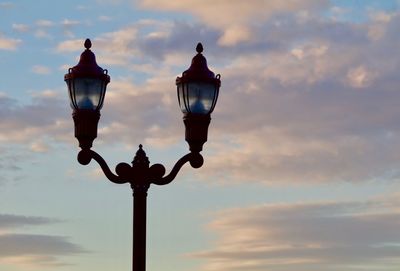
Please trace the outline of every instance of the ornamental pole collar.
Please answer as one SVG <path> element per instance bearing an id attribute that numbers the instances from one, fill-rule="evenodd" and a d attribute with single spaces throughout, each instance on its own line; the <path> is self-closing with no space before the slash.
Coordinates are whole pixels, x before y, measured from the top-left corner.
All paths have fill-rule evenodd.
<path id="1" fill-rule="evenodd" d="M 133 161 L 132 162 L 133 165 L 143 165 L 147 166 L 149 165 L 149 161 L 147 156 L 146 155 L 145 150 L 144 152 L 143 147 L 140 143 L 139 147 L 138 151 L 137 151 Z"/>

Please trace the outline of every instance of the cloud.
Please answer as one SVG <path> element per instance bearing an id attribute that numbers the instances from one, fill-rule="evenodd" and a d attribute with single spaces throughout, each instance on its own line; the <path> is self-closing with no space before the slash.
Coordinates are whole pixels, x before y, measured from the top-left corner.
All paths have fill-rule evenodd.
<path id="1" fill-rule="evenodd" d="M 399 178 L 399 156 L 400 150 L 398 116 L 400 112 L 396 102 L 399 98 L 396 89 L 399 84 L 398 73 L 400 63 L 393 55 L 399 53 L 396 31 L 400 22 L 400 16 L 395 14 L 386 20 L 378 20 L 384 29 L 379 39 L 370 39 L 370 28 L 376 20 L 367 20 L 361 23 L 334 20 L 324 16 L 319 8 L 310 15 L 286 14 L 264 20 L 252 27 L 253 42 L 233 44 L 229 50 L 217 43 L 222 33 L 203 23 L 191 23 L 180 21 L 165 24 L 161 21 L 145 20 L 93 38 L 93 50 L 96 54 L 99 65 L 108 69 L 112 79 L 108 89 L 96 144 L 118 142 L 132 144 L 138 140 L 149 142 L 158 146 L 168 146 L 182 139 L 183 129 L 176 103 L 174 78 L 188 67 L 195 46 L 187 40 L 203 40 L 209 65 L 214 72 L 222 74 L 222 86 L 220 96 L 209 131 L 209 140 L 205 147 L 208 152 L 204 172 L 225 183 L 252 181 L 272 184 L 338 182 L 347 181 L 356 182 L 380 179 L 395 180 Z M 38 130 L 32 125 L 14 127 L 30 127 L 29 132 L 35 134 L 43 130 L 43 123 L 48 121 L 45 130 L 58 140 L 68 141 L 65 135 L 72 129 L 72 123 L 64 109 L 65 117 L 56 112 L 44 117 Z M 82 52 L 83 39 L 73 39 L 60 42 L 57 47 L 58 53 Z M 138 71 L 140 75 L 116 76 L 112 71 L 123 66 L 125 71 Z M 19 134 L 27 135 L 20 131 L 6 137 L 17 139 Z M 24 113 L 24 117 L 28 118 L 32 114 Z M 33 108 L 19 110 L 30 112 Z"/>
<path id="2" fill-rule="evenodd" d="M 250 52 L 244 50 L 221 70 L 213 70 L 222 74 L 222 88 L 210 130 L 209 142 L 206 147 L 212 154 L 207 160 L 205 173 L 216 172 L 219 180 L 242 182 L 252 180 L 258 182 L 272 183 L 350 181 L 354 182 L 380 179 L 397 180 L 399 176 L 398 141 L 399 127 L 396 120 L 400 112 L 392 101 L 399 99 L 397 92 L 399 62 L 392 56 L 399 50 L 394 46 L 396 37 L 389 33 L 377 41 L 368 41 L 368 22 L 361 26 L 348 23 L 317 21 L 312 20 L 302 26 L 294 22 L 281 27 L 281 36 L 294 32 L 302 32 L 305 25 L 309 29 L 300 43 L 297 38 L 288 38 L 285 46 Z M 391 32 L 400 20 L 396 16 L 386 27 L 386 31 Z M 339 30 L 345 38 L 336 38 Z M 314 31 L 314 27 L 323 28 L 322 32 Z"/>
<path id="3" fill-rule="evenodd" d="M 42 29 L 37 29 L 34 33 L 34 35 L 36 38 L 43 39 L 45 38 L 48 39 L 52 37 L 48 32 Z"/>
<path id="4" fill-rule="evenodd" d="M 103 5 L 118 5 L 124 2 L 123 0 L 96 0 L 97 3 Z"/>
<path id="5" fill-rule="evenodd" d="M 208 226 L 209 230 L 216 233 L 218 237 L 212 249 L 190 254 L 191 256 L 205 259 L 207 263 L 201 270 L 213 271 L 236 270 L 282 270 L 289 271 L 330 270 L 334 271 L 345 270 L 359 270 L 368 266 L 374 270 L 395 270 L 400 262 L 400 235 L 398 231 L 398 226 L 400 222 L 400 214 L 397 207 L 398 200 L 391 201 L 378 199 L 362 202 L 312 202 L 280 204 L 268 204 L 250 207 L 230 209 L 215 213 L 215 219 Z"/>
<path id="6" fill-rule="evenodd" d="M 7 229 L 13 229 L 29 225 L 31 226 L 34 225 L 42 225 L 56 222 L 60 222 L 58 220 L 46 218 L 45 217 L 29 216 L 14 215 L 8 214 L 0 214 L 0 230 Z"/>
<path id="7" fill-rule="evenodd" d="M 3 144 L 0 148 L 0 169 L 2 173 L 2 176 L 0 180 L 0 190 L 3 184 L 17 182 L 23 179 L 24 175 L 23 169 L 20 162 L 25 161 L 25 159 L 30 156 L 25 153 L 21 153 L 21 152 L 14 144 L 10 143 L 5 146 Z M 1 230 L 1 224 L 0 226 L 0 232 Z M 5 218 L 0 218 L 3 219 Z"/>
<path id="8" fill-rule="evenodd" d="M 258 0 L 252 1 L 251 6 L 246 2 L 238 0 L 233 1 L 225 0 L 216 2 L 211 0 L 205 1 L 197 1 L 193 0 L 189 1 L 144 0 L 139 2 L 139 6 L 149 9 L 186 12 L 195 16 L 202 22 L 208 26 L 224 31 L 219 40 L 219 44 L 223 46 L 232 46 L 242 42 L 252 41 L 253 36 L 251 33 L 255 21 L 260 24 L 271 19 L 278 15 L 301 12 L 305 10 L 314 11 L 321 10 L 329 6 L 329 1 L 317 1 L 313 0 L 301 1 L 296 0 L 284 1 L 274 1 Z"/>
<path id="9" fill-rule="evenodd" d="M 74 33 L 72 32 L 72 28 L 73 28 L 81 24 L 81 22 L 76 20 L 74 20 L 64 19 L 61 23 L 61 25 L 63 29 L 64 35 L 68 37 L 73 38 L 75 37 Z"/>
<path id="10" fill-rule="evenodd" d="M 41 65 L 36 65 L 32 67 L 32 72 L 38 74 L 42 75 L 46 75 L 51 73 L 51 71 L 48 67 Z"/>
<path id="11" fill-rule="evenodd" d="M 79 25 L 80 23 L 79 21 L 75 20 L 64 19 L 61 23 L 61 25 L 63 25 L 65 27 L 70 27 Z"/>
<path id="12" fill-rule="evenodd" d="M 54 22 L 53 22 L 49 20 L 40 19 L 42 20 L 37 20 L 36 23 L 37 26 L 40 27 L 49 27 L 54 26 Z"/>
<path id="13" fill-rule="evenodd" d="M 128 26 L 113 32 L 105 33 L 96 38 L 91 38 L 93 44 L 92 49 L 96 56 L 97 62 L 103 65 L 120 65 L 124 66 L 128 64 L 131 59 L 135 57 L 139 57 L 139 53 L 136 49 L 134 45 L 138 31 L 136 26 Z M 59 43 L 56 48 L 56 51 L 60 53 L 71 52 L 82 52 L 84 49 L 84 39 L 71 39 Z"/>
<path id="14" fill-rule="evenodd" d="M 82 253 L 87 252 L 81 248 L 81 247 L 70 242 L 67 237 L 59 236 L 55 236 L 31 234 L 0 234 L 0 264 L 25 264 L 42 266 L 53 265 L 65 265 L 66 263 L 60 260 L 60 257 Z"/>
<path id="15" fill-rule="evenodd" d="M 368 71 L 364 66 L 360 66 L 349 70 L 347 77 L 351 86 L 355 88 L 363 88 L 370 85 L 376 76 L 376 72 L 370 71 Z"/>
<path id="16" fill-rule="evenodd" d="M 104 22 L 109 22 L 113 20 L 113 18 L 109 16 L 102 15 L 98 17 L 98 20 Z"/>
<path id="17" fill-rule="evenodd" d="M 371 40 L 376 41 L 384 37 L 387 33 L 386 34 L 387 29 L 387 25 L 390 24 L 393 19 L 396 20 L 396 17 L 398 17 L 398 12 L 394 12 L 390 13 L 386 12 L 373 10 L 370 14 L 371 23 L 368 30 L 368 36 Z"/>
<path id="18" fill-rule="evenodd" d="M 7 9 L 12 8 L 14 7 L 14 3 L 10 2 L 1 2 L 0 4 L 0 8 L 3 9 Z"/>
<path id="19" fill-rule="evenodd" d="M 55 266 L 68 264 L 61 259 L 65 256 L 73 255 L 88 252 L 81 247 L 69 241 L 67 237 L 61 236 L 37 234 L 26 234 L 9 232 L 9 230 L 14 230 L 17 228 L 23 228 L 29 226 L 34 226 L 45 225 L 61 221 L 44 217 L 27 216 L 4 214 L 0 214 L 0 265 L 11 265 L 48 266 Z"/>
<path id="20" fill-rule="evenodd" d="M 18 32 L 27 32 L 31 29 L 30 28 L 28 25 L 22 24 L 12 24 L 12 28 Z"/>
<path id="21" fill-rule="evenodd" d="M 53 139 L 69 142 L 68 132 L 74 126 L 68 127 L 73 124 L 69 120 L 67 95 L 60 95 L 57 90 L 55 96 L 51 90 L 45 90 L 43 93 L 32 93 L 32 102 L 22 105 L 16 100 L 7 96 L 0 97 L 0 106 L 1 104 L 0 115 L 2 121 L 0 125 L 0 142 L 8 142 L 8 144 L 14 143 L 32 145 L 38 147 L 38 142 L 42 141 L 50 143 Z"/>
<path id="22" fill-rule="evenodd" d="M 72 52 L 81 50 L 84 48 L 83 45 L 83 41 L 79 39 L 74 39 L 76 40 L 69 40 L 62 42 L 58 44 L 56 50 L 59 52 Z"/>
<path id="23" fill-rule="evenodd" d="M 12 51 L 16 50 L 18 46 L 21 42 L 22 41 L 18 39 L 8 38 L 2 34 L 0 32 L 0 50 L 12 50 Z"/>
<path id="24" fill-rule="evenodd" d="M 44 153 L 48 152 L 50 148 L 49 144 L 45 143 L 47 142 L 40 141 L 36 141 L 32 143 L 31 142 L 30 148 L 33 152 Z"/>
<path id="25" fill-rule="evenodd" d="M 97 144 L 105 143 L 122 143 L 135 145 L 148 140 L 160 147 L 166 146 L 170 143 L 177 141 L 177 129 L 182 132 L 178 134 L 183 135 L 183 126 L 177 103 L 171 106 L 171 101 L 176 101 L 174 81 L 169 78 L 153 79 L 142 84 L 136 84 L 129 78 L 114 78 L 108 89 L 100 123 Z M 18 101 L 7 96 L 0 97 L 0 116 L 2 120 L 0 124 L 0 141 L 11 143 L 24 144 L 31 150 L 35 152 L 45 152 L 51 149 L 54 142 L 60 142 L 77 145 L 73 135 L 73 125 L 66 89 L 61 93 L 57 90 L 46 89 L 40 92 L 31 92 L 32 102 L 25 104 L 19 104 Z M 169 86 L 170 90 L 164 92 L 165 86 Z M 132 115 L 132 108 L 137 112 Z"/>
<path id="26" fill-rule="evenodd" d="M 73 28 L 74 28 L 82 24 L 80 21 L 68 19 L 65 19 L 59 22 L 56 22 L 44 19 L 40 19 L 35 22 L 35 24 L 36 28 L 34 32 L 35 37 L 40 38 L 52 38 L 54 34 L 50 32 L 54 27 L 61 28 L 64 35 L 65 36 L 69 38 L 73 38 L 75 37 L 73 31 L 72 33 Z"/>
<path id="27" fill-rule="evenodd" d="M 201 25 L 184 22 L 168 22 L 152 20 L 141 20 L 133 24 L 123 27 L 112 32 L 103 33 L 96 37 L 90 37 L 93 45 L 92 49 L 100 66 L 120 66 L 155 76 L 159 76 L 159 70 L 168 69 L 179 66 L 188 65 L 195 52 L 195 48 L 197 41 L 206 40 L 217 40 L 217 33 L 211 29 Z M 57 53 L 82 52 L 83 48 L 84 39 L 68 39 L 59 43 L 56 48 Z M 188 40 L 195 41 L 189 43 Z M 175 73 L 170 75 L 175 77 Z"/>
<path id="28" fill-rule="evenodd" d="M 152 79 L 142 84 L 134 84 L 131 80 L 122 78 L 116 80 L 110 87 L 105 104 L 102 116 L 102 127 L 99 131 L 102 140 L 106 142 L 115 142 L 116 134 L 123 142 L 136 143 L 137 144 L 144 141 L 153 143 L 160 147 L 166 147 L 178 141 L 180 134 L 183 138 L 183 125 L 180 117 L 181 115 L 177 103 L 171 105 L 171 101 L 175 101 L 175 87 L 169 78 Z M 138 113 L 132 114 L 132 107 Z M 132 129 L 132 127 L 142 127 L 138 129 Z M 153 97 L 157 97 L 156 101 Z"/>

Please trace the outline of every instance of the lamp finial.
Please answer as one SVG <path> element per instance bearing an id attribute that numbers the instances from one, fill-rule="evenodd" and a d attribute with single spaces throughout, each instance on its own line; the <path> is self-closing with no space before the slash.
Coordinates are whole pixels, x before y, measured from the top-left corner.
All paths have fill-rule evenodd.
<path id="1" fill-rule="evenodd" d="M 197 54 L 198 53 L 202 53 L 203 52 L 203 48 L 202 43 L 199 42 L 196 47 Z"/>
<path id="2" fill-rule="evenodd" d="M 87 49 L 90 49 L 92 45 L 91 40 L 88 38 L 87 38 L 84 43 L 84 47 Z"/>

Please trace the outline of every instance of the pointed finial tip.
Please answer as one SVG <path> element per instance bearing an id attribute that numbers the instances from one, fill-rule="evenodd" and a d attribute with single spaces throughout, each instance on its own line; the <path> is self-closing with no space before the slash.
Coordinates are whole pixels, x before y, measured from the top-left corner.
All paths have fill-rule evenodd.
<path id="1" fill-rule="evenodd" d="M 202 43 L 199 42 L 196 47 L 196 51 L 199 53 L 202 53 L 203 52 L 203 48 Z"/>
<path id="2" fill-rule="evenodd" d="M 84 43 L 84 47 L 87 49 L 90 49 L 92 45 L 91 40 L 87 38 Z"/>
<path id="3" fill-rule="evenodd" d="M 141 143 L 139 146 L 139 149 L 142 149 L 143 145 Z"/>

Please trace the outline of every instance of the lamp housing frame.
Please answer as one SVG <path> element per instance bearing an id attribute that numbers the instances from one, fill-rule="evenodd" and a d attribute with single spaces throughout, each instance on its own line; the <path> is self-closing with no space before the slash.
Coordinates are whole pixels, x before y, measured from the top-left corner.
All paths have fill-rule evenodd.
<path id="1" fill-rule="evenodd" d="M 185 127 L 185 139 L 188 143 L 191 152 L 201 152 L 204 144 L 207 140 L 208 134 L 208 129 L 211 119 L 211 115 L 216 105 L 218 99 L 220 86 L 221 86 L 220 74 L 215 75 L 208 67 L 206 58 L 202 55 L 203 49 L 202 43 L 198 43 L 196 47 L 197 54 L 193 58 L 190 66 L 187 70 L 183 72 L 181 77 L 176 78 L 177 93 L 179 105 L 183 113 L 183 120 Z M 201 113 L 193 112 L 189 101 L 190 99 L 189 86 L 194 83 L 207 84 L 214 87 L 214 91 L 212 101 L 208 109 Z"/>
<path id="2" fill-rule="evenodd" d="M 77 65 L 73 67 L 68 69 L 68 73 L 64 75 L 64 80 L 67 84 L 71 107 L 75 110 L 82 110 L 78 104 L 76 96 L 75 79 L 96 79 L 101 81 L 101 86 L 99 92 L 99 99 L 93 110 L 100 110 L 104 104 L 104 100 L 107 86 L 110 81 L 110 77 L 108 74 L 108 70 L 102 68 L 97 64 L 95 55 L 90 49 L 92 45 L 90 39 L 86 39 L 84 45 L 85 49 L 82 53 L 79 61 Z"/>

